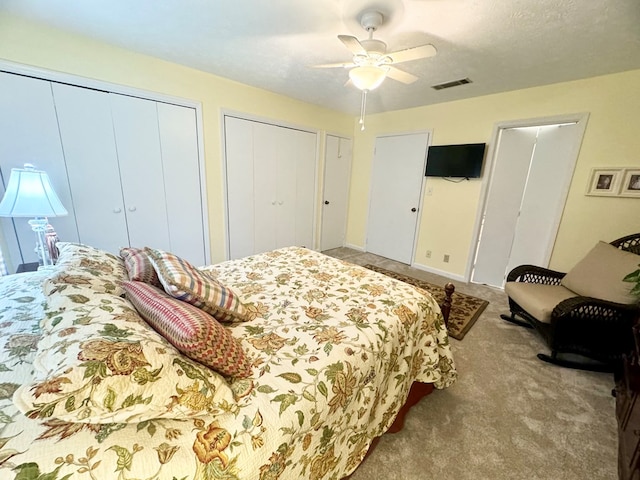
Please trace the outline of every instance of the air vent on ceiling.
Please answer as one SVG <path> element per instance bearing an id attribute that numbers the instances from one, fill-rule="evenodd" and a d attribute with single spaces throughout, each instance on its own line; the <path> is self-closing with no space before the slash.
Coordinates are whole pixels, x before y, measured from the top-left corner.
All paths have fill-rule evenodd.
<path id="1" fill-rule="evenodd" d="M 433 85 L 432 88 L 436 90 L 439 90 L 467 84 L 472 83 L 472 82 L 469 78 L 465 78 L 463 79 L 457 80 L 440 84 L 438 85 Z"/>

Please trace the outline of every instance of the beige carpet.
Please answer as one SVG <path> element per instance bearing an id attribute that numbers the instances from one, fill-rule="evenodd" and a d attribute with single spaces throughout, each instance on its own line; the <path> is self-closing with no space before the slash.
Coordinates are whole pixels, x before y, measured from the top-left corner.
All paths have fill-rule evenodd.
<path id="1" fill-rule="evenodd" d="M 458 340 L 462 340 L 466 334 L 480 316 L 490 302 L 473 296 L 458 292 L 454 292 L 452 296 L 452 305 L 448 321 L 448 330 L 449 336 Z M 379 272 L 396 279 L 428 291 L 441 306 L 445 298 L 444 287 L 407 275 L 403 274 L 370 264 L 367 264 L 363 267 Z"/>
<path id="2" fill-rule="evenodd" d="M 436 391 L 412 408 L 400 433 L 383 435 L 376 449 L 354 473 L 350 480 L 604 480 L 615 480 L 617 476 L 617 432 L 614 408 L 615 400 L 610 394 L 614 384 L 610 374 L 565 369 L 542 362 L 536 358 L 536 353 L 549 351 L 536 333 L 501 320 L 498 314 L 508 312 L 507 298 L 501 290 L 477 285 L 454 282 L 457 291 L 485 299 L 491 302 L 462 342 L 451 342 L 459 378 L 451 388 Z M 360 265 L 373 264 L 426 280 L 437 285 L 446 283 L 447 279 L 373 255 L 342 247 L 325 253 Z"/>

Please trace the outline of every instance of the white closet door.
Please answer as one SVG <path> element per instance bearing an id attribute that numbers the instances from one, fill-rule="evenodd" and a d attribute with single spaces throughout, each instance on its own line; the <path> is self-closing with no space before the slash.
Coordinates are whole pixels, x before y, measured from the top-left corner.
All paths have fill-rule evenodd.
<path id="1" fill-rule="evenodd" d="M 61 139 L 63 145 L 68 176 L 74 202 L 80 242 L 118 254 L 121 247 L 129 245 L 125 210 L 120 183 L 120 175 L 108 93 L 62 84 L 52 83 Z"/>
<path id="2" fill-rule="evenodd" d="M 324 189 L 323 197 L 321 245 L 322 251 L 344 246 L 346 234 L 348 199 L 351 165 L 351 140 L 330 135 L 327 134 L 325 148 Z"/>
<path id="3" fill-rule="evenodd" d="M 195 109 L 162 103 L 157 103 L 164 175 L 164 184 L 171 251 L 195 265 L 200 266 L 206 263 L 204 220 L 203 214 L 202 181 L 199 167 L 197 133 Z"/>
<path id="4" fill-rule="evenodd" d="M 110 99 L 121 177 L 130 244 L 133 248 L 146 246 L 171 251 L 171 245 L 169 235 L 163 168 L 161 153 L 156 102 L 117 94 L 110 94 Z"/>
<path id="5" fill-rule="evenodd" d="M 313 249 L 313 239 L 316 155 L 316 134 L 274 125 L 226 116 L 225 121 L 225 156 L 227 192 L 229 255 L 232 259 L 291 245 L 303 245 Z"/>
<path id="6" fill-rule="evenodd" d="M 539 127 L 536 143 L 522 200 L 522 204 L 515 231 L 511 253 L 506 269 L 507 274 L 514 267 L 524 264 L 532 264 L 546 267 L 549 263 L 552 247 L 560 220 L 574 166 L 570 159 L 579 139 L 577 123 Z"/>
<path id="7" fill-rule="evenodd" d="M 12 168 L 22 168 L 25 163 L 31 163 L 38 169 L 46 171 L 50 177 L 53 187 L 69 214 L 63 217 L 57 217 L 49 219 L 62 241 L 78 242 L 78 235 L 71 195 L 67 179 L 50 82 L 18 75 L 0 72 L 0 167 L 3 183 L 0 194 L 4 195 L 4 188 L 8 182 Z M 14 270 L 20 263 L 35 262 L 38 258 L 34 251 L 35 243 L 35 236 L 28 223 L 29 218 L 2 218 L 3 234 L 9 248 L 9 252 L 5 252 L 8 262 Z"/>
<path id="8" fill-rule="evenodd" d="M 254 194 L 253 123 L 233 117 L 224 116 L 225 140 L 227 207 L 228 243 L 229 259 L 235 259 L 254 254 Z"/>
<path id="9" fill-rule="evenodd" d="M 296 245 L 297 217 L 296 212 L 297 208 L 296 203 L 298 187 L 297 182 L 297 166 L 299 155 L 300 144 L 297 131 L 279 127 L 272 127 L 275 131 L 278 141 L 278 147 L 276 169 L 276 193 L 277 203 L 275 211 L 276 240 L 275 248 L 279 248 Z"/>
<path id="10" fill-rule="evenodd" d="M 533 150 L 536 140 L 537 128 L 516 128 L 502 130 L 499 140 L 485 210 L 485 214 L 474 268 L 473 279 L 474 283 L 481 283 L 501 287 L 505 276 L 522 201 L 522 193 L 525 187 Z"/>
<path id="11" fill-rule="evenodd" d="M 281 204 L 284 200 L 278 197 L 277 185 L 279 145 L 280 141 L 278 127 L 252 121 L 253 135 L 253 192 L 248 192 L 245 187 L 245 194 L 253 195 L 254 211 L 254 249 L 252 253 L 261 253 L 275 249 L 278 245 L 278 214 Z"/>

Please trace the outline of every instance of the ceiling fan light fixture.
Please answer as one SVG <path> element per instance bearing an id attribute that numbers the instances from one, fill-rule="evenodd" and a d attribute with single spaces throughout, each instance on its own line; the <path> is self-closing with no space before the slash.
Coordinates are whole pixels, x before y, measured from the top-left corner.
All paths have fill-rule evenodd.
<path id="1" fill-rule="evenodd" d="M 359 66 L 349 70 L 349 76 L 354 85 L 359 89 L 362 90 L 372 91 L 381 85 L 386 77 L 387 69 L 375 66 Z"/>

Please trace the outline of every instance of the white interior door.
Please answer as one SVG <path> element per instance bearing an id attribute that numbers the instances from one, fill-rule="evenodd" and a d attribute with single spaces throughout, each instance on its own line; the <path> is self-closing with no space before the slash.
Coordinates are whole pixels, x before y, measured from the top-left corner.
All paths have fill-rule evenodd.
<path id="1" fill-rule="evenodd" d="M 316 185 L 316 161 L 317 137 L 315 133 L 296 130 L 289 130 L 294 132 L 295 144 L 295 184 L 288 187 L 295 190 L 294 204 L 295 208 L 295 236 L 293 242 L 283 246 L 293 245 L 306 247 L 310 249 L 314 249 L 314 236 Z"/>
<path id="2" fill-rule="evenodd" d="M 547 125 L 522 128 L 506 128 L 500 129 L 491 180 L 486 203 L 484 217 L 472 278 L 473 282 L 502 287 L 507 273 L 517 265 L 530 264 L 547 267 L 562 213 L 582 136 L 583 126 L 577 122 L 558 125 Z"/>
<path id="3" fill-rule="evenodd" d="M 352 140 L 327 134 L 325 146 L 324 192 L 323 196 L 322 217 L 321 250 L 323 251 L 344 246 L 346 234 L 348 199 L 351 165 Z"/>
<path id="4" fill-rule="evenodd" d="M 502 286 L 513 241 L 513 233 L 516 227 L 529 167 L 535 143 L 537 128 L 518 128 L 514 129 L 504 129 L 500 131 L 486 204 L 482 229 L 473 274 L 473 282 L 496 286 Z"/>
<path id="5" fill-rule="evenodd" d="M 523 197 L 510 255 L 505 274 L 518 265 L 528 264 L 548 266 L 552 249 L 574 167 L 571 156 L 576 146 L 575 142 L 579 139 L 577 135 L 579 127 L 575 124 L 543 126 L 539 128 L 532 160 Z"/>
<path id="6" fill-rule="evenodd" d="M 428 141 L 428 132 L 413 134 L 380 137 L 376 139 L 375 150 L 372 167 L 372 175 L 367 236 L 367 251 L 379 255 L 408 264 L 412 261 L 417 223 Z"/>

